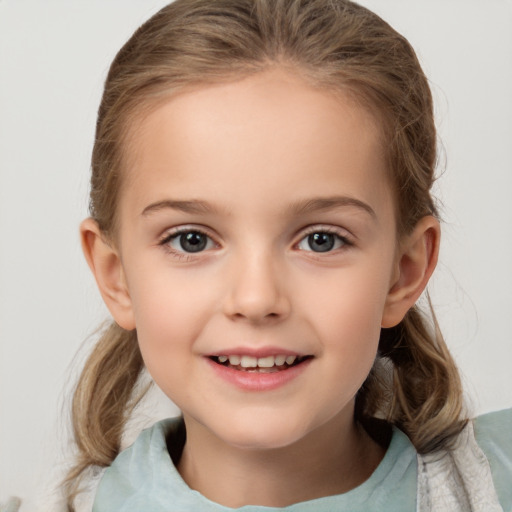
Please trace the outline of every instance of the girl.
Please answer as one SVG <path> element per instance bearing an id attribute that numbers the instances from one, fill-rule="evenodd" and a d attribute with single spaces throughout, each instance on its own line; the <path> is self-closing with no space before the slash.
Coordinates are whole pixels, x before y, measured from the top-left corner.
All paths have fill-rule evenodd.
<path id="1" fill-rule="evenodd" d="M 431 98 L 427 83 L 409 44 L 374 14 L 347 1 L 176 1 L 141 27 L 119 53 L 110 70 L 98 118 L 91 192 L 91 217 L 81 225 L 84 252 L 115 323 L 103 334 L 85 367 L 74 398 L 73 409 L 78 459 L 67 480 L 70 510 L 91 468 L 108 466 L 95 493 L 94 510 L 225 510 L 248 505 L 246 511 L 285 507 L 293 510 L 508 510 L 512 505 L 510 488 L 512 445 L 505 428 L 510 412 L 477 420 L 475 427 L 464 419 L 458 373 L 439 333 L 415 305 L 435 267 L 439 245 L 439 226 L 430 192 L 436 153 Z M 132 447 L 119 454 L 120 439 L 127 417 L 141 396 L 139 383 L 144 368 L 182 411 L 182 419 L 165 421 L 142 433 Z"/>

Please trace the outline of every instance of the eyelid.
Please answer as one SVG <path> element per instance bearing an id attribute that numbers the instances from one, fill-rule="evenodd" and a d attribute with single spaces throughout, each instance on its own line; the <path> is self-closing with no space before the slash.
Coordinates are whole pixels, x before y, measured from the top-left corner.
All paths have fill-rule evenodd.
<path id="1" fill-rule="evenodd" d="M 216 235 L 208 228 L 204 226 L 192 224 L 187 224 L 185 225 L 181 225 L 166 229 L 158 238 L 158 244 L 164 244 L 169 240 L 181 234 L 189 232 L 197 232 L 209 237 L 217 243 L 216 239 Z"/>
<path id="2" fill-rule="evenodd" d="M 338 226 L 322 224 L 314 224 L 301 229 L 296 237 L 300 240 L 309 235 L 315 233 L 327 233 L 336 235 L 352 243 L 355 239 L 355 236 L 350 233 L 347 229 Z"/>

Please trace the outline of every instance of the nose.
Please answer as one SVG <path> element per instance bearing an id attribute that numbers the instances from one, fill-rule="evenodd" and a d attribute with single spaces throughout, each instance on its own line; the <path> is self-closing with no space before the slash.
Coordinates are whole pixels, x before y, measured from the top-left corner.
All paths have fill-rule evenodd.
<path id="1" fill-rule="evenodd" d="M 231 261 L 231 267 L 229 287 L 224 303 L 224 313 L 229 317 L 235 320 L 246 320 L 252 323 L 263 323 L 283 320 L 290 314 L 291 304 L 286 289 L 286 276 L 278 261 L 270 255 L 261 253 L 241 256 L 237 261 Z"/>

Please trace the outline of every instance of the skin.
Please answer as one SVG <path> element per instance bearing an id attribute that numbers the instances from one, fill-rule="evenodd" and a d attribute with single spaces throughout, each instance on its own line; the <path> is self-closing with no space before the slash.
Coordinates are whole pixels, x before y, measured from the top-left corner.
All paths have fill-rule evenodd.
<path id="1" fill-rule="evenodd" d="M 398 240 L 393 195 L 387 177 L 379 128 L 373 117 L 346 96 L 314 89 L 297 76 L 279 69 L 272 69 L 242 80 L 186 91 L 161 104 L 137 124 L 126 159 L 128 165 L 119 205 L 120 224 L 115 243 L 107 243 L 93 220 L 87 219 L 81 226 L 84 251 L 105 301 L 117 322 L 126 329 L 136 329 L 144 361 L 155 382 L 182 409 L 188 437 L 178 468 L 187 484 L 215 502 L 234 507 L 251 504 L 282 507 L 292 503 L 348 491 L 368 479 L 385 452 L 354 421 L 354 397 L 370 371 L 377 351 L 380 328 L 396 325 L 421 294 L 436 264 L 440 227 L 433 217 L 424 217 L 409 236 Z M 251 350 L 272 347 L 312 357 L 303 371 L 291 381 L 270 391 L 246 391 L 218 377 L 207 356 L 229 352 L 242 347 Z M 200 231 L 208 236 L 204 251 L 186 252 L 176 230 Z M 318 253 L 308 237 L 312 233 L 332 234 L 333 250 Z"/>

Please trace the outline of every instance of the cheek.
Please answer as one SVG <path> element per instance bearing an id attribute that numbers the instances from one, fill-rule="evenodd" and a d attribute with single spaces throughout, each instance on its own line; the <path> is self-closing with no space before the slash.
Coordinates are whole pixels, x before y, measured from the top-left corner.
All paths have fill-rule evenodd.
<path id="1" fill-rule="evenodd" d="M 366 324 L 378 323 L 379 328 L 390 285 L 391 264 L 381 266 L 378 261 L 362 265 L 339 269 L 333 272 L 317 273 L 312 280 L 309 275 L 302 279 L 294 294 L 298 297 L 303 297 L 301 308 L 309 308 L 312 312 L 313 316 L 318 318 L 325 326 L 340 324 L 344 329 L 353 326 L 360 326 L 364 334 Z"/>
<path id="2" fill-rule="evenodd" d="M 164 267 L 157 271 L 152 269 L 138 273 L 136 281 L 130 284 L 130 291 L 136 323 L 137 330 L 162 332 L 170 330 L 178 333 L 183 330 L 188 331 L 196 325 L 201 317 L 201 312 L 208 308 L 214 301 L 209 290 L 208 281 L 203 275 L 199 282 L 185 272 L 175 272 Z"/>
<path id="3" fill-rule="evenodd" d="M 138 342 L 144 363 L 150 375 L 161 390 L 180 408 L 197 392 L 194 388 L 194 382 L 189 374 L 193 355 L 194 343 L 200 329 L 200 317 L 198 313 L 197 301 L 193 301 L 177 288 L 168 286 L 161 282 L 155 284 L 148 281 L 138 289 L 133 301 Z"/>
<path id="4" fill-rule="evenodd" d="M 389 274 L 378 271 L 374 265 L 359 269 L 341 270 L 334 275 L 325 276 L 325 279 L 316 279 L 308 301 L 303 307 L 309 309 L 309 319 L 320 341 L 322 340 L 323 348 L 343 371 L 354 374 L 359 374 L 363 381 L 372 366 L 377 351 L 380 334 L 382 317 L 389 285 Z"/>
<path id="5" fill-rule="evenodd" d="M 177 366 L 184 363 L 180 359 L 186 353 L 193 351 L 194 343 L 203 328 L 206 321 L 206 312 L 211 311 L 212 298 L 202 288 L 198 288 L 188 281 L 184 282 L 177 276 L 160 276 L 146 275 L 131 286 L 131 294 L 137 332 L 140 348 L 147 367 L 151 372 L 153 367 Z"/>

